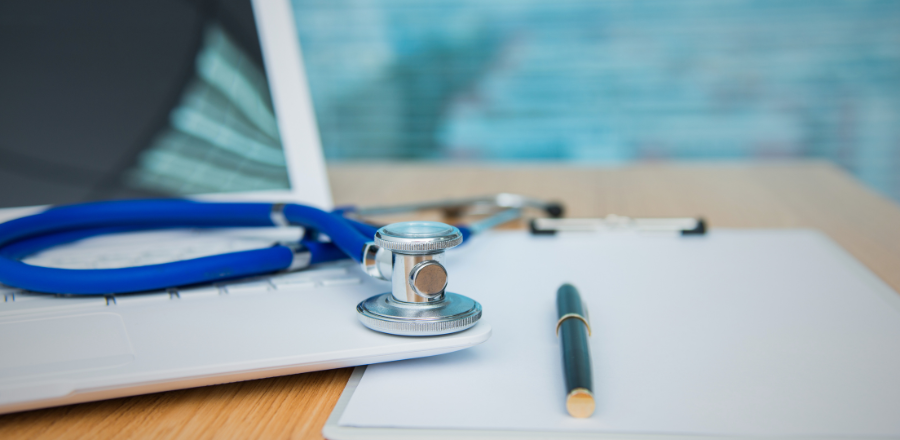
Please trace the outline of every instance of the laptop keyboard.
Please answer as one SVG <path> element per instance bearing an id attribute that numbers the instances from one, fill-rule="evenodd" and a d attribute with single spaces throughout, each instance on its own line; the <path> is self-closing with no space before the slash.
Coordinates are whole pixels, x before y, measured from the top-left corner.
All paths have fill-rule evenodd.
<path id="1" fill-rule="evenodd" d="M 184 260 L 222 253 L 265 248 L 279 241 L 296 240 L 303 231 L 298 228 L 250 228 L 244 229 L 215 230 L 155 231 L 97 237 L 58 247 L 26 258 L 25 263 L 42 266 L 72 269 L 96 269 L 138 266 Z M 354 270 L 355 266 L 352 261 L 340 261 L 300 271 L 198 286 L 132 294 L 100 296 L 67 296 L 28 292 L 0 284 L 0 318 L 36 313 L 93 310 L 111 307 L 139 307 L 163 303 L 178 304 L 189 302 L 220 300 L 225 297 L 264 295 L 287 290 L 294 291 L 360 284 L 362 274 Z"/>
<path id="2" fill-rule="evenodd" d="M 52 248 L 46 251 L 30 256 L 23 261 L 32 265 L 71 269 L 107 269 L 147 265 L 204 257 L 223 253 L 244 251 L 268 247 L 279 241 L 295 241 L 302 237 L 303 228 L 232 228 L 228 229 L 150 231 L 124 234 L 117 234 L 95 237 L 73 243 Z"/>

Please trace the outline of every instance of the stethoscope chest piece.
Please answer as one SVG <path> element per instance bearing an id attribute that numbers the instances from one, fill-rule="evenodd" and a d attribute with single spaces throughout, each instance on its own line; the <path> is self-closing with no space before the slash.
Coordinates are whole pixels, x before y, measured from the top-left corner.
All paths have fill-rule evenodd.
<path id="1" fill-rule="evenodd" d="M 367 327 L 373 330 L 385 333 L 407 336 L 430 336 L 448 334 L 465 330 L 475 325 L 482 315 L 482 310 L 479 303 L 463 295 L 445 292 L 440 300 L 427 303 L 408 303 L 394 300 L 390 292 L 372 297 L 360 303 L 357 307 L 360 321 Z"/>
<path id="2" fill-rule="evenodd" d="M 462 243 L 462 235 L 458 229 L 452 226 L 437 222 L 416 221 L 391 224 L 378 230 L 375 236 L 375 244 L 380 248 L 391 252 L 391 292 L 372 297 L 357 305 L 359 320 L 367 327 L 376 331 L 403 336 L 430 336 L 447 334 L 462 331 L 475 325 L 482 315 L 482 309 L 479 303 L 465 296 L 445 291 L 448 281 L 448 275 L 443 263 L 446 250 Z"/>

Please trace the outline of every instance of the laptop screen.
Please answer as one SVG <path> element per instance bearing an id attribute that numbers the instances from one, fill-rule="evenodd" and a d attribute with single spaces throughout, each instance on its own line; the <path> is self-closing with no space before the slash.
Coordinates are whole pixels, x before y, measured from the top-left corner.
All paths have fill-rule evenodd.
<path id="1" fill-rule="evenodd" d="M 14 0 L 0 4 L 0 54 L 4 67 L 0 72 L 0 114 L 0 206 L 70 203 L 98 199 L 183 195 L 289 189 L 288 173 L 250 0 L 189 1 L 185 0 L 111 0 L 67 2 Z"/>

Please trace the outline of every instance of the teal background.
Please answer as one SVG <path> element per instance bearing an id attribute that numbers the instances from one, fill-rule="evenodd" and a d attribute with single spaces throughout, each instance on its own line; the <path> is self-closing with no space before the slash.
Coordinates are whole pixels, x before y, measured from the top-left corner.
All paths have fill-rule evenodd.
<path id="1" fill-rule="evenodd" d="M 293 0 L 297 25 L 327 159 L 332 160 L 388 159 L 433 160 L 553 160 L 606 164 L 682 159 L 746 159 L 827 158 L 841 166 L 881 193 L 900 201 L 900 1 L 766 0 L 546 1 L 520 0 L 473 1 L 353 0 Z"/>

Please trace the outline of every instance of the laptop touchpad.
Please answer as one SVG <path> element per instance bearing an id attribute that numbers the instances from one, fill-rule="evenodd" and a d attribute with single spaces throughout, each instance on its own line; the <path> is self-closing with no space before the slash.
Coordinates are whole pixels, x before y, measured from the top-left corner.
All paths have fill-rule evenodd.
<path id="1" fill-rule="evenodd" d="M 129 363 L 134 360 L 133 351 L 123 321 L 119 315 L 110 313 L 91 314 L 0 323 L 0 370 L 0 380 L 26 376 L 69 372 L 118 366 Z"/>

